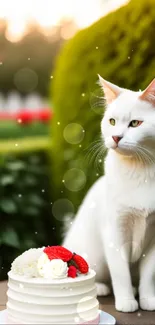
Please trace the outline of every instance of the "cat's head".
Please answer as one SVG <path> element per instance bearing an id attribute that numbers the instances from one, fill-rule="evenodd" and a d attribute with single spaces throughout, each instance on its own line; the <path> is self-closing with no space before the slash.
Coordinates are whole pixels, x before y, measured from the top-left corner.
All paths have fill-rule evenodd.
<path id="1" fill-rule="evenodd" d="M 144 91 L 140 91 L 136 92 L 129 90 L 121 88 L 105 80 L 99 76 L 99 83 L 103 89 L 106 103 L 106 108 L 104 116 L 101 125 L 102 134 L 104 138 L 105 146 L 109 149 L 113 149 L 121 154 L 126 155 L 131 155 L 139 152 L 139 154 L 143 152 L 144 155 L 147 154 L 147 150 L 155 150 L 155 78 L 151 83 Z"/>

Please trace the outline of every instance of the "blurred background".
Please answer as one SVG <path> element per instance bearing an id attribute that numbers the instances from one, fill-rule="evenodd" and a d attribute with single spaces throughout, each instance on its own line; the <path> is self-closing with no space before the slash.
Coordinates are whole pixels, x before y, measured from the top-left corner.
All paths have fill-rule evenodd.
<path id="1" fill-rule="evenodd" d="M 28 248 L 61 243 L 65 218 L 70 225 L 83 198 L 90 187 L 103 173 L 104 152 L 101 141 L 100 128 L 100 122 L 104 113 L 103 96 L 97 84 L 97 74 L 121 86 L 135 90 L 144 89 L 155 76 L 155 11 L 154 0 L 129 1 L 119 0 L 31 0 L 25 1 L 13 0 L 0 1 L 0 226 L 0 280 L 5 279 L 13 259 Z"/>

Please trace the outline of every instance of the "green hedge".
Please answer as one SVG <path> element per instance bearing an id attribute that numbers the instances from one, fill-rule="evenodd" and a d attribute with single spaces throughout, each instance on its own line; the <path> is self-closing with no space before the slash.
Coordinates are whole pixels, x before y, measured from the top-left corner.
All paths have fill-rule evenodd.
<path id="1" fill-rule="evenodd" d="M 51 185 L 49 181 L 49 172 L 50 168 L 49 163 L 49 157 L 46 150 L 39 150 L 36 152 L 14 153 L 0 156 L 0 239 L 0 280 L 7 278 L 7 273 L 14 258 L 23 252 L 23 251 L 32 247 L 38 247 L 57 243 L 57 227 L 56 220 L 52 216 L 51 191 Z"/>
<path id="2" fill-rule="evenodd" d="M 51 146 L 49 139 L 49 137 L 45 136 L 35 136 L 29 137 L 31 136 L 20 137 L 22 139 L 16 138 L 5 140 L 6 139 L 1 140 L 0 138 L 0 155 L 5 155 L 9 153 L 13 153 L 18 154 L 29 152 L 29 154 L 34 152 L 41 151 L 48 151 Z"/>
<path id="3" fill-rule="evenodd" d="M 20 124 L 13 120 L 14 121 L 0 121 L 0 140 L 5 139 L 23 138 L 26 136 L 47 136 L 49 133 L 49 123 L 34 122 L 25 124 Z"/>
<path id="4" fill-rule="evenodd" d="M 59 56 L 56 65 L 54 76 L 51 87 L 51 96 L 53 100 L 54 117 L 52 121 L 52 180 L 55 187 L 55 199 L 62 197 L 67 197 L 73 202 L 76 210 L 82 199 L 85 193 L 98 176 L 98 172 L 86 157 L 86 152 L 84 149 L 95 140 L 99 138 L 100 128 L 101 114 L 97 114 L 97 110 L 91 109 L 91 92 L 96 92 L 97 73 L 110 81 L 122 86 L 136 90 L 143 88 L 154 78 L 155 64 L 155 6 L 154 0 L 144 0 L 138 1 L 132 0 L 129 4 L 106 16 L 88 28 L 79 32 L 74 38 L 67 42 Z M 64 177 L 65 172 L 73 168 L 79 168 L 83 170 L 86 176 L 87 181 L 83 189 L 76 191 L 66 189 L 62 181 Z M 84 128 L 85 132 L 84 140 L 78 144 L 69 144 L 65 139 L 63 133 L 65 127 L 70 123 L 78 123 Z M 77 170 L 74 169 L 69 175 L 65 176 L 71 178 L 66 181 L 76 184 L 81 176 L 77 174 Z M 73 131 L 77 131 L 72 129 L 70 137 L 74 136 Z M 82 147 L 78 147 L 81 143 Z"/>

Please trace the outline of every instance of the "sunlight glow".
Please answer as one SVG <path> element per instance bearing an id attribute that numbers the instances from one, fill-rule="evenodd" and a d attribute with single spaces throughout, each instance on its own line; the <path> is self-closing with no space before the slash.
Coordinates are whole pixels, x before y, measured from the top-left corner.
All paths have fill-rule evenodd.
<path id="1" fill-rule="evenodd" d="M 39 23 L 42 28 L 46 28 L 58 25 L 62 19 L 72 19 L 79 28 L 83 28 L 90 25 L 92 23 L 108 12 L 118 7 L 127 2 L 127 0 L 62 0 L 27 0 L 23 1 L 19 0 L 0 0 L 0 18 L 5 18 L 9 23 L 9 28 L 6 36 L 10 39 L 14 38 L 17 39 L 23 34 L 25 28 L 28 23 L 33 21 Z"/>

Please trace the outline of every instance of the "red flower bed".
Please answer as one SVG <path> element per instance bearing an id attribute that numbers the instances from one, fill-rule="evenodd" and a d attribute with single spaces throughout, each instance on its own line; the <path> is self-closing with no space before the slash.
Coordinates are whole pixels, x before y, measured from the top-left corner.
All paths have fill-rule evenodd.
<path id="1" fill-rule="evenodd" d="M 16 113 L 2 112 L 0 112 L 0 120 L 15 120 L 19 123 L 23 124 L 27 124 L 32 122 L 34 121 L 38 121 L 46 123 L 48 123 L 51 119 L 53 115 L 53 114 L 50 109 L 48 109 L 44 108 L 37 111 L 34 111 L 22 110 Z"/>

